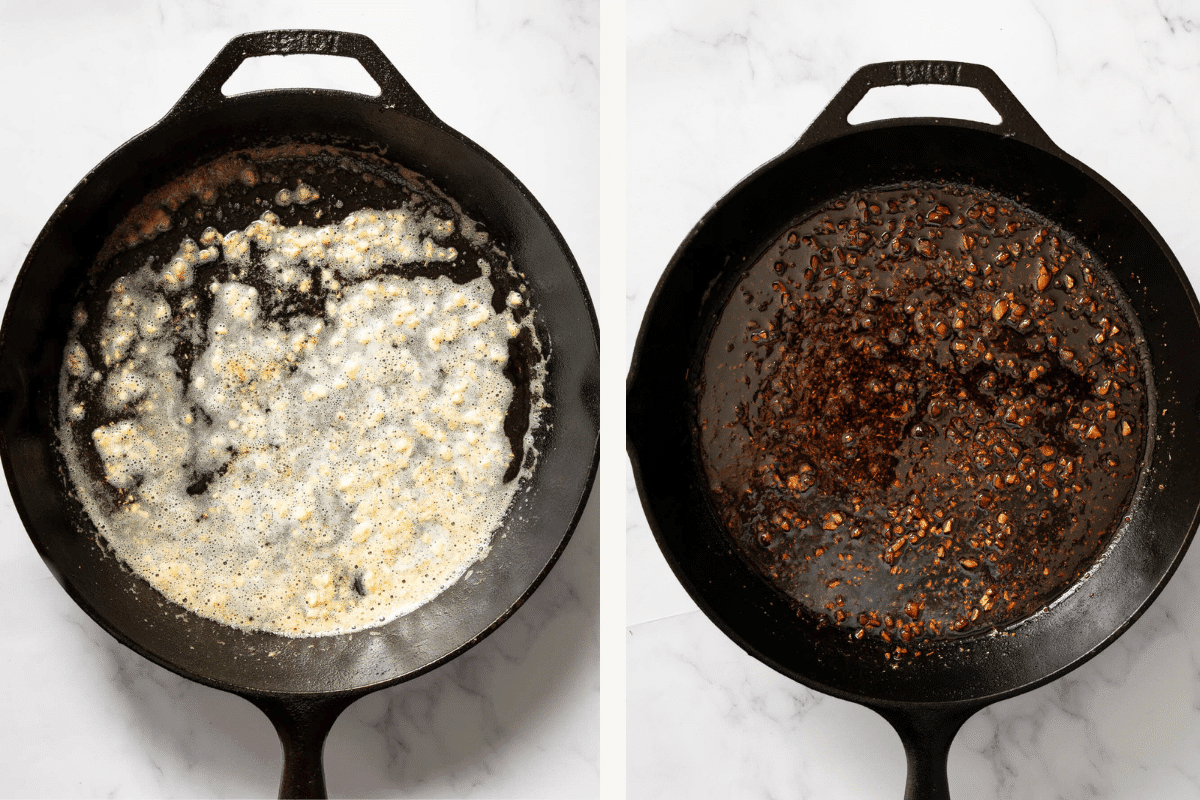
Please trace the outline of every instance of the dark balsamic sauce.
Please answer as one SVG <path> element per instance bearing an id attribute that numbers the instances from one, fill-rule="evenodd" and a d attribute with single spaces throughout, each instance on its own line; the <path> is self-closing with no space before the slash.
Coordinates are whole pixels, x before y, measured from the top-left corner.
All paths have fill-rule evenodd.
<path id="1" fill-rule="evenodd" d="M 745 557 L 772 583 L 825 625 L 844 626 L 854 637 L 879 636 L 898 645 L 1004 627 L 1037 612 L 1072 585 L 1095 563 L 1121 522 L 1136 484 L 1147 425 L 1147 382 L 1134 329 L 1097 257 L 1051 222 L 1011 201 L 969 187 L 909 184 L 845 196 L 790 227 L 745 270 L 713 327 L 696 393 L 697 443 L 717 512 Z"/>

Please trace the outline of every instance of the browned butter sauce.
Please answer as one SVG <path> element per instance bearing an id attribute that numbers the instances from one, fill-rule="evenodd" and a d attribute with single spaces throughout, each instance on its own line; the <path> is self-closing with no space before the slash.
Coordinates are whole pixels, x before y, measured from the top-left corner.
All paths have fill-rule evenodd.
<path id="1" fill-rule="evenodd" d="M 1096 256 L 1050 222 L 1009 200 L 963 186 L 917 183 L 846 195 L 791 226 L 745 270 L 714 325 L 696 391 L 697 441 L 715 507 L 745 557 L 771 582 L 826 624 L 842 626 L 855 637 L 878 636 L 900 645 L 1006 626 L 1038 611 L 1087 573 L 1117 529 L 1135 488 L 1146 432 L 1147 381 L 1134 330 Z"/>

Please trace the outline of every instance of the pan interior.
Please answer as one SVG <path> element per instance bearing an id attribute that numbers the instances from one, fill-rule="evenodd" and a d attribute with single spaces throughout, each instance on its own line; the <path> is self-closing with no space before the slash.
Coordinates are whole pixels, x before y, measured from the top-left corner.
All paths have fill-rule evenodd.
<path id="1" fill-rule="evenodd" d="M 563 548 L 582 507 L 594 470 L 598 416 L 594 393 L 598 354 L 593 312 L 572 257 L 545 213 L 502 166 L 458 134 L 380 110 L 372 102 L 339 93 L 294 92 L 240 97 L 230 101 L 219 114 L 170 118 L 107 158 L 67 199 L 40 235 L 15 286 L 6 317 L 0 362 L 7 396 L 14 398 L 4 417 L 5 466 L 13 496 L 34 544 L 61 583 L 89 614 L 121 641 L 175 672 L 218 687 L 253 693 L 282 694 L 355 691 L 411 677 L 447 660 L 478 641 L 510 614 L 539 582 Z M 540 467 L 515 499 L 485 558 L 436 599 L 383 627 L 354 634 L 301 639 L 234 630 L 189 613 L 162 598 L 97 545 L 64 476 L 54 437 L 57 373 L 78 292 L 110 233 L 146 196 L 196 168 L 238 149 L 283 147 L 347 149 L 400 175 L 415 169 L 461 204 L 466 214 L 484 224 L 523 272 L 535 307 L 547 306 L 539 327 L 552 359 L 546 384 L 547 414 L 543 433 L 534 440 Z M 350 171 L 354 197 L 387 189 Z"/>
<path id="2" fill-rule="evenodd" d="M 819 625 L 841 625 L 857 639 L 876 635 L 893 644 L 892 659 L 920 658 L 935 639 L 953 639 L 1011 625 L 1052 602 L 1094 565 L 1120 522 L 1146 453 L 1144 387 L 1153 385 L 1133 315 L 1097 260 L 1058 226 L 1001 197 L 954 185 L 909 184 L 864 189 L 800 215 L 751 261 L 716 317 L 696 383 L 697 453 L 713 491 L 714 507 L 750 564 Z"/>
<path id="3" fill-rule="evenodd" d="M 544 365 L 523 283 L 500 248 L 431 184 L 382 160 L 342 149 L 288 146 L 231 153 L 148 195 L 107 240 L 88 285 L 82 288 L 60 398 L 59 434 L 69 474 L 115 553 L 169 597 L 205 616 L 240 627 L 310 635 L 372 627 L 425 600 L 477 560 L 511 495 L 535 468 L 536 451 L 526 445 L 540 414 Z M 501 407 L 492 398 L 497 390 L 512 395 Z"/>
<path id="4" fill-rule="evenodd" d="M 629 441 L 641 495 L 659 544 L 687 590 L 717 625 L 752 654 L 786 674 L 823 691 L 866 702 L 940 702 L 998 697 L 1043 682 L 1097 651 L 1128 625 L 1162 585 L 1192 534 L 1200 492 L 1189 478 L 1198 437 L 1194 408 L 1199 389 L 1180 354 L 1200 342 L 1195 301 L 1174 258 L 1137 210 L 1102 180 L 1068 158 L 975 128 L 917 123 L 866 127 L 848 136 L 782 156 L 744 181 L 715 207 L 680 248 L 657 289 L 639 336 L 629 388 Z M 1140 481 L 1118 539 L 1094 573 L 1052 607 L 1003 634 L 978 636 L 946 644 L 927 656 L 899 665 L 885 658 L 886 647 L 849 640 L 844 632 L 816 630 L 747 565 L 733 547 L 712 509 L 698 468 L 681 475 L 667 464 L 691 461 L 690 421 L 673 409 L 689 407 L 687 375 L 706 345 L 708 329 L 732 282 L 766 242 L 802 213 L 857 189 L 908 182 L 941 182 L 972 186 L 1016 201 L 1069 230 L 1105 263 L 1143 329 L 1146 349 L 1157 383 L 1149 404 L 1157 431 L 1170 424 L 1173 438 L 1162 437 L 1142 467 Z"/>

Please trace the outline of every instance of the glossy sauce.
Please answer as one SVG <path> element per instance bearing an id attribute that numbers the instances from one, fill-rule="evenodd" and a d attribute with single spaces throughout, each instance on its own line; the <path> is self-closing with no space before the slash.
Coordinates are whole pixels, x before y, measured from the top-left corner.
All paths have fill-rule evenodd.
<path id="1" fill-rule="evenodd" d="M 846 196 L 791 226 L 743 273 L 713 328 L 696 394 L 697 439 L 716 509 L 744 555 L 771 582 L 826 624 L 844 626 L 854 637 L 879 636 L 898 645 L 1009 625 L 1042 609 L 1086 573 L 1111 539 L 1133 494 L 1144 444 L 1147 408 L 1146 377 L 1134 330 L 1096 256 L 1051 223 L 1012 202 L 968 187 L 911 184 Z"/>

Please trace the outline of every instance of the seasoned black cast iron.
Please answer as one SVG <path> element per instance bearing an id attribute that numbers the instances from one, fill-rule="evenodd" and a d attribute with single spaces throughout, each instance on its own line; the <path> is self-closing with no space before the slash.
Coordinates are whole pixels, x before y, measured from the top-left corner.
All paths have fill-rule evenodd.
<path id="1" fill-rule="evenodd" d="M 1083 663 L 1129 627 L 1168 581 L 1193 535 L 1200 506 L 1200 377 L 1193 360 L 1200 347 L 1200 308 L 1177 260 L 1144 216 L 1106 180 L 1056 147 L 988 67 L 939 61 L 872 64 L 858 71 L 792 148 L 745 179 L 709 211 L 680 246 L 655 290 L 640 331 L 627 384 L 628 448 L 643 505 L 661 549 L 683 585 L 706 614 L 748 653 L 808 687 L 871 707 L 892 723 L 904 742 L 909 764 L 906 798 L 948 798 L 946 763 L 951 740 L 966 719 L 987 704 L 1037 687 Z M 705 479 L 692 445 L 689 382 L 706 348 L 706 330 L 743 268 L 797 216 L 848 192 L 912 180 L 965 183 L 1018 201 L 1081 239 L 1105 264 L 1127 297 L 1147 340 L 1152 367 L 1147 454 L 1129 515 L 1101 566 L 1076 591 L 1003 636 L 975 635 L 893 669 L 884 658 L 885 642 L 855 641 L 831 628 L 818 632 L 736 553 L 707 496 Z M 1002 116 L 1000 124 L 912 117 L 849 126 L 845 118 L 872 86 L 918 83 L 960 84 L 980 90 Z"/>
<path id="2" fill-rule="evenodd" d="M 282 796 L 324 795 L 321 755 L 324 740 L 337 715 L 358 697 L 433 669 L 479 642 L 522 604 L 561 553 L 583 509 L 598 462 L 598 329 L 594 311 L 574 258 L 546 213 L 519 181 L 490 155 L 436 118 L 371 40 L 361 35 L 320 31 L 274 31 L 233 38 L 163 120 L 110 155 L 73 190 L 42 230 L 17 278 L 0 333 L 0 453 L 15 504 L 35 546 L 64 588 L 109 633 L 143 656 L 190 679 L 244 696 L 264 710 L 276 727 L 285 751 Z M 485 557 L 472 572 L 425 606 L 371 632 L 305 639 L 237 631 L 197 616 L 167 601 L 95 543 L 95 532 L 67 488 L 54 434 L 60 365 L 75 297 L 106 236 L 147 193 L 215 157 L 247 147 L 291 143 L 327 144 L 375 153 L 425 176 L 461 204 L 467 216 L 485 223 L 525 276 L 550 353 L 547 398 L 538 467 Z M 286 90 L 225 97 L 219 89 L 243 60 L 256 55 L 318 53 L 356 58 L 383 90 L 378 97 L 332 91 Z"/>

